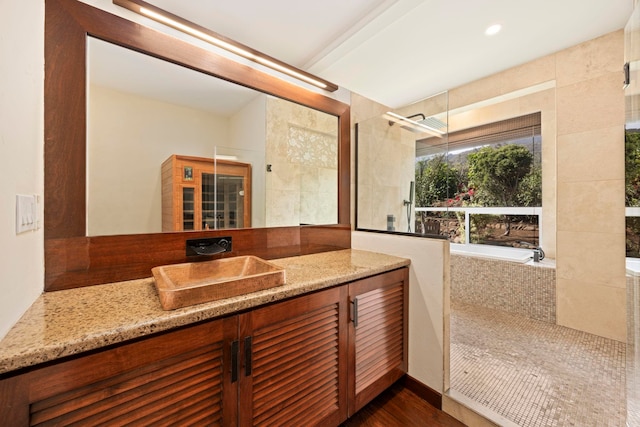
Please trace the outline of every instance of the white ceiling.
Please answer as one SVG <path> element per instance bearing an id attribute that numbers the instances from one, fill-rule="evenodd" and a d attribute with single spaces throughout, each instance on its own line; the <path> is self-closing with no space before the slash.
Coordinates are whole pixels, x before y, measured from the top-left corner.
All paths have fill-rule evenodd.
<path id="1" fill-rule="evenodd" d="M 293 65 L 307 70 L 350 90 L 392 107 L 400 107 L 440 92 L 622 28 L 632 12 L 633 0 L 332 0 L 312 1 L 290 0 L 242 0 L 234 1 L 212 0 L 146 0 L 157 6 Z M 503 31 L 492 37 L 484 36 L 484 30 L 493 23 L 502 23 Z"/>

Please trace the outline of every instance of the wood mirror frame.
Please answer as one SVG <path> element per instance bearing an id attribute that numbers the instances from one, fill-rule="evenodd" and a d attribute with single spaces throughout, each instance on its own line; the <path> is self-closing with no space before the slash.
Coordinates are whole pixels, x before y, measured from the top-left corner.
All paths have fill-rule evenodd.
<path id="1" fill-rule="evenodd" d="M 153 266 L 189 261 L 185 249 L 186 239 L 230 235 L 233 239 L 233 251 L 226 256 L 251 254 L 270 259 L 346 248 L 350 248 L 350 110 L 348 105 L 318 93 L 303 88 L 168 35 L 74 0 L 47 0 L 45 5 L 44 160 L 45 191 L 44 196 L 45 291 L 50 291 L 148 277 Z M 338 225 L 219 230 L 196 232 L 144 234 L 86 237 L 86 41 L 88 35 L 116 44 L 324 112 L 338 117 L 339 134 L 338 163 Z"/>

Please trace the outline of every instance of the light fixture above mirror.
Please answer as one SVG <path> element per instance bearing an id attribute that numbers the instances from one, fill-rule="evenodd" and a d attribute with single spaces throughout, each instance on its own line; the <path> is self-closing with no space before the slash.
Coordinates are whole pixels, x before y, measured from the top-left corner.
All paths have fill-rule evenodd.
<path id="1" fill-rule="evenodd" d="M 330 92 L 336 91 L 338 86 L 321 78 L 287 64 L 238 42 L 162 9 L 141 0 L 113 0 L 113 3 L 192 36 L 239 56 L 302 81 Z"/>

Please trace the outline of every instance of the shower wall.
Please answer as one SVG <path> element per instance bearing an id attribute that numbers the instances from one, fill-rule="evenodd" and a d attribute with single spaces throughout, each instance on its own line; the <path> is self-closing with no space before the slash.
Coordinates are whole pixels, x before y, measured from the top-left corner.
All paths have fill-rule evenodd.
<path id="1" fill-rule="evenodd" d="M 337 190 L 338 186 L 337 155 L 337 117 L 272 97 L 266 96 L 266 163 L 272 167 L 266 174 L 266 225 L 271 227 L 293 224 L 337 224 Z"/>
<path id="2" fill-rule="evenodd" d="M 624 243 L 624 98 L 620 81 L 623 47 L 623 31 L 620 30 L 449 91 L 449 129 L 454 130 L 464 126 L 469 119 L 488 122 L 497 118 L 513 117 L 535 111 L 542 111 L 542 138 L 543 194 L 542 243 L 548 258 L 556 258 L 557 290 L 557 324 L 621 341 L 626 341 Z"/>
<path id="3" fill-rule="evenodd" d="M 416 134 L 401 128 L 398 124 L 390 125 L 389 121 L 378 116 L 370 119 L 358 122 L 357 148 L 358 152 L 358 191 L 357 200 L 358 211 L 357 226 L 361 229 L 387 230 L 387 216 L 392 215 L 394 219 L 392 224 L 394 231 L 403 232 L 408 231 L 407 212 L 406 207 L 403 202 L 409 199 L 410 184 L 415 178 L 415 146 Z"/>
<path id="4" fill-rule="evenodd" d="M 624 101 L 621 82 L 623 38 L 620 30 L 548 56 L 543 57 L 448 91 L 448 109 L 458 117 L 450 116 L 449 125 L 451 129 L 461 126 L 464 118 L 479 113 L 506 118 L 538 111 L 542 111 L 543 153 L 543 229 L 544 249 L 549 258 L 556 258 L 557 288 L 557 322 L 576 329 L 626 342 L 626 295 L 624 257 Z M 390 109 L 352 93 L 351 113 L 354 124 L 382 114 Z M 432 320 L 448 316 L 448 289 L 443 300 L 435 301 L 427 312 Z M 427 107 L 416 104 L 415 109 L 429 115 Z M 435 371 L 441 368 L 440 361 L 427 368 Z M 433 254 L 426 250 L 422 257 L 429 259 Z M 355 174 L 352 173 L 352 189 L 355 189 Z M 406 196 L 401 188 L 400 202 Z M 355 159 L 352 150 L 352 171 Z M 448 341 L 439 346 L 447 348 Z M 436 389 L 431 381 L 426 383 Z M 402 109 L 398 113 L 410 113 Z M 400 237 L 388 236 L 391 240 Z M 386 251 L 382 245 L 378 250 Z"/>
<path id="5" fill-rule="evenodd" d="M 640 425 L 640 275 L 628 275 L 626 279 L 627 287 L 627 332 L 626 375 L 627 387 L 627 425 L 630 426 Z"/>
<path id="6" fill-rule="evenodd" d="M 624 95 L 621 82 L 623 58 L 623 31 L 621 30 L 555 54 L 555 76 L 556 80 L 558 181 L 557 186 L 557 256 L 558 324 L 620 341 L 626 342 L 625 235 L 624 184 Z"/>

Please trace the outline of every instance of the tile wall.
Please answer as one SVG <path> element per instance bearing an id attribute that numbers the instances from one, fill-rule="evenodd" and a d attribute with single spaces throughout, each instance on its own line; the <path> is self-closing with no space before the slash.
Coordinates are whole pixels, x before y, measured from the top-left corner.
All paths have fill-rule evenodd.
<path id="1" fill-rule="evenodd" d="M 627 409 L 627 425 L 630 426 L 640 425 L 640 276 L 626 276 L 627 292 L 627 344 L 626 363 Z"/>
<path id="2" fill-rule="evenodd" d="M 459 301 L 465 303 L 503 311 L 533 319 L 556 324 L 556 273 L 555 268 L 530 265 L 508 261 L 452 254 L 450 259 L 451 265 L 451 297 L 452 303 Z"/>
<path id="3" fill-rule="evenodd" d="M 620 30 L 476 81 L 449 91 L 450 131 L 472 119 L 476 123 L 493 121 L 534 111 L 542 111 L 543 212 L 542 231 L 542 245 L 548 257 L 556 259 L 557 289 L 557 324 L 624 342 L 626 338 L 625 302 L 624 167 L 624 96 L 622 88 L 624 31 Z"/>
<path id="4" fill-rule="evenodd" d="M 336 117 L 289 102 L 268 96 L 266 104 L 266 141 L 267 163 L 271 165 L 271 171 L 266 174 L 266 224 L 271 227 L 289 225 L 293 223 L 306 224 L 332 224 L 337 223 L 337 128 Z"/>

